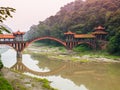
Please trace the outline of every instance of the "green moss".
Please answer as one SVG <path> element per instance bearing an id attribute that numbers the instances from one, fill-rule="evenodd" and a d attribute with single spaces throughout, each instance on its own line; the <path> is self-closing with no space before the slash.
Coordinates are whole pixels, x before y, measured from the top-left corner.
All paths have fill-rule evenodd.
<path id="1" fill-rule="evenodd" d="M 11 81 L 12 84 L 14 88 L 14 90 L 28 90 L 24 87 L 25 86 L 18 81 L 20 80 L 15 79 Z"/>
<path id="2" fill-rule="evenodd" d="M 25 84 L 30 84 L 30 82 L 25 82 Z"/>
<path id="3" fill-rule="evenodd" d="M 65 52 L 66 51 L 65 47 L 59 47 L 59 49 L 61 52 Z"/>
<path id="4" fill-rule="evenodd" d="M 81 63 L 86 63 L 91 61 L 85 59 L 84 60 L 80 60 Z"/>
<path id="5" fill-rule="evenodd" d="M 20 89 L 18 90 L 27 90 L 25 87 L 20 84 L 19 85 L 17 82 L 16 87 Z"/>
<path id="6" fill-rule="evenodd" d="M 71 58 L 72 61 L 77 61 L 79 59 L 75 58 Z"/>
<path id="7" fill-rule="evenodd" d="M 50 85 L 50 82 L 46 79 L 35 78 L 38 82 L 42 82 L 42 87 L 49 90 L 58 90 L 54 88 L 53 89 Z"/>
<path id="8" fill-rule="evenodd" d="M 32 87 L 36 87 L 35 86 L 32 82 Z"/>
<path id="9" fill-rule="evenodd" d="M 13 88 L 6 79 L 1 76 L 0 77 L 0 90 L 13 90 Z"/>

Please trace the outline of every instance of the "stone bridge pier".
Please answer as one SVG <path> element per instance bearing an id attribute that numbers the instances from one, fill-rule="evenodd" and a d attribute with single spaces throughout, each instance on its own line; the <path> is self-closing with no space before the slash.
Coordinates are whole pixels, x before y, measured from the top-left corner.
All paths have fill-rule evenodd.
<path id="1" fill-rule="evenodd" d="M 17 58 L 22 58 L 22 52 L 18 51 L 17 52 Z"/>

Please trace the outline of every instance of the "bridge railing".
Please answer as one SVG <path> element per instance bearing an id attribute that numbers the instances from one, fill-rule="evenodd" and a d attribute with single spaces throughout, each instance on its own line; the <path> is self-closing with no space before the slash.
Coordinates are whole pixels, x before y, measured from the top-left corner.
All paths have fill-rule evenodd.
<path id="1" fill-rule="evenodd" d="M 6 44 L 19 43 L 25 43 L 27 41 L 0 41 L 0 44 Z"/>

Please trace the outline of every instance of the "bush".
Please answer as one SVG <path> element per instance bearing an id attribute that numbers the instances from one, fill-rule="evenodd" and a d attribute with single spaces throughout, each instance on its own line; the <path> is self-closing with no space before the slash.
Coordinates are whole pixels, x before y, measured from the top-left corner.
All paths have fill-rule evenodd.
<path id="1" fill-rule="evenodd" d="M 13 90 L 12 86 L 10 85 L 6 79 L 0 76 L 0 90 Z"/>
<path id="2" fill-rule="evenodd" d="M 117 32 L 115 36 L 111 37 L 111 39 L 110 40 L 107 48 L 109 53 L 111 54 L 120 55 L 120 31 L 118 32 Z"/>
<path id="3" fill-rule="evenodd" d="M 50 86 L 50 82 L 46 79 L 45 78 L 43 79 L 37 79 L 38 81 L 43 83 L 42 86 L 43 88 L 51 90 L 58 90 L 56 89 L 55 89 Z"/>
<path id="4" fill-rule="evenodd" d="M 3 64 L 1 60 L 0 61 L 0 72 L 3 67 Z"/>
<path id="5" fill-rule="evenodd" d="M 92 48 L 85 44 L 86 45 L 80 45 L 72 49 L 75 51 L 78 52 L 83 52 L 92 50 Z"/>

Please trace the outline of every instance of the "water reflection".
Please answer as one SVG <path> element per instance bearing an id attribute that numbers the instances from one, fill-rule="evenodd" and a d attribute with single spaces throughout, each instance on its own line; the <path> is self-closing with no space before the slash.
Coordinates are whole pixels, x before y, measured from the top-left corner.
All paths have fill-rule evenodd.
<path id="1" fill-rule="evenodd" d="M 16 58 L 16 54 L 14 50 L 11 49 L 1 55 L 3 57 L 1 57 L 5 67 L 10 67 L 13 69 L 23 72 L 28 75 L 31 75 L 42 78 L 46 78 L 51 81 L 52 81 L 51 85 L 54 87 L 59 89 L 60 90 L 120 90 L 120 85 L 119 87 L 120 79 L 120 64 L 118 63 L 82 63 L 74 62 L 74 63 L 69 61 L 65 62 L 60 60 L 52 60 L 46 56 L 40 55 L 36 53 L 37 54 L 23 54 L 23 60 L 20 58 Z"/>
<path id="2" fill-rule="evenodd" d="M 4 65 L 4 66 L 9 68 L 13 66 L 16 62 L 16 51 L 13 49 L 9 49 L 9 50 L 1 54 L 1 59 Z"/>
<path id="3" fill-rule="evenodd" d="M 33 59 L 32 58 L 29 54 L 23 54 L 23 57 L 22 55 L 23 59 L 21 58 L 19 58 L 17 59 L 22 59 L 21 61 L 22 61 L 24 65 L 28 67 L 29 69 L 39 72 L 47 72 L 51 70 L 46 67 L 44 68 L 39 68 L 37 64 L 39 63 L 37 60 Z"/>
<path id="4" fill-rule="evenodd" d="M 60 67 L 54 70 L 50 71 L 51 70 L 47 70 L 39 69 L 38 71 L 34 70 L 36 68 L 39 68 L 35 66 L 34 68 L 34 69 L 32 69 L 28 68 L 27 66 L 28 64 L 25 65 L 22 61 L 22 58 L 17 58 L 17 60 L 16 64 L 11 67 L 11 69 L 16 70 L 22 72 L 26 72 L 30 73 L 41 76 L 46 76 L 53 75 L 62 70 L 67 66 L 65 65 Z M 34 63 L 33 65 L 29 65 L 29 67 L 34 66 Z M 28 62 L 29 62 L 29 61 L 28 60 Z"/>

